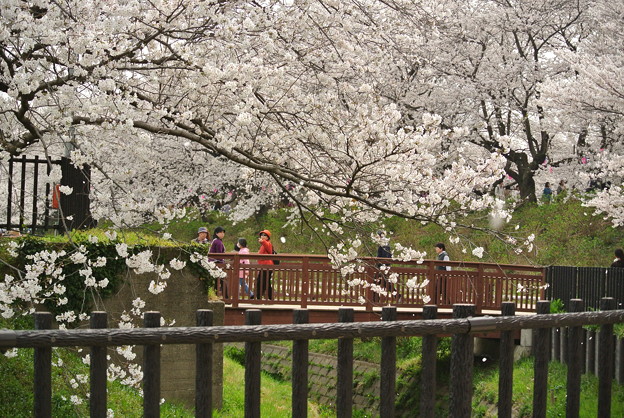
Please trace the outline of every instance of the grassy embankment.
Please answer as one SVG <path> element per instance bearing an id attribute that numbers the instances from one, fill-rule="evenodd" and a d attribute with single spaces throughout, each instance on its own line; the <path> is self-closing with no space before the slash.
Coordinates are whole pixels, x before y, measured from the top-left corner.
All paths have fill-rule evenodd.
<path id="1" fill-rule="evenodd" d="M 613 228 L 609 221 L 594 215 L 591 209 L 582 207 L 577 199 L 545 205 L 526 205 L 518 210 L 510 222 L 504 224 L 500 232 L 516 237 L 520 243 L 532 233 L 535 237 L 533 250 L 516 254 L 510 245 L 486 232 L 468 228 L 457 228 L 462 241 L 456 245 L 449 242 L 449 233 L 439 226 L 432 224 L 423 225 L 417 222 L 396 218 L 386 218 L 385 227 L 391 237 L 391 243 L 400 243 L 404 246 L 410 246 L 421 251 L 427 251 L 428 257 L 433 258 L 435 242 L 447 243 L 447 250 L 453 260 L 478 261 L 534 265 L 607 266 L 612 262 L 614 248 L 624 247 L 624 228 Z M 280 253 L 325 253 L 326 247 L 322 244 L 333 245 L 337 242 L 316 223 L 312 222 L 312 229 L 302 226 L 282 227 L 286 222 L 287 214 L 282 211 L 277 211 L 233 225 L 223 215 L 216 213 L 210 214 L 206 222 L 196 219 L 186 219 L 172 223 L 168 230 L 177 241 L 188 242 L 195 237 L 195 232 L 199 226 L 206 226 L 210 230 L 217 226 L 226 227 L 226 248 L 230 251 L 239 236 L 247 238 L 251 252 L 257 250 L 256 236 L 258 231 L 266 228 L 272 231 L 274 244 Z M 477 228 L 486 227 L 490 224 L 487 216 L 475 214 L 459 220 L 462 224 L 473 225 Z M 368 228 L 362 235 L 363 246 L 362 253 L 368 255 L 376 255 L 376 245 L 366 242 L 367 234 L 377 229 L 377 225 Z M 470 253 L 475 246 L 485 248 L 484 258 L 479 259 Z M 279 237 L 285 237 L 286 243 L 279 242 Z"/>

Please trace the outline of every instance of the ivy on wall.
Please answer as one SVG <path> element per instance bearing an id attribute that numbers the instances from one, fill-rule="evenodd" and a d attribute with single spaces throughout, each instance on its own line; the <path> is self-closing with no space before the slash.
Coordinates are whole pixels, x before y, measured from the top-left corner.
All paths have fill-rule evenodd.
<path id="1" fill-rule="evenodd" d="M 57 259 L 55 267 L 61 269 L 60 280 L 48 274 L 39 276 L 40 285 L 44 288 L 52 287 L 56 284 L 61 284 L 66 288 L 63 297 L 67 298 L 67 303 L 58 305 L 57 299 L 49 297 L 44 299 L 44 305 L 48 310 L 56 315 L 69 311 L 77 313 L 90 312 L 95 297 L 105 298 L 115 293 L 123 281 L 122 273 L 126 271 L 125 259 L 118 255 L 114 242 L 75 242 L 74 245 L 83 246 L 88 259 L 87 263 L 90 264 L 93 277 L 98 283 L 107 278 L 108 284 L 104 287 L 98 288 L 97 292 L 91 291 L 86 287 L 84 277 L 78 272 L 84 268 L 84 264 L 74 263 L 70 257 L 75 251 L 75 247 L 68 243 L 50 243 L 36 237 L 26 236 L 20 240 L 18 255 L 15 259 L 13 265 L 22 271 L 26 271 L 26 266 L 31 263 L 29 256 L 48 250 L 59 252 L 64 251 L 65 255 Z M 97 260 L 101 257 L 105 258 L 107 263 L 103 266 L 98 266 Z M 131 250 L 137 253 L 143 249 L 138 246 Z"/>
<path id="2" fill-rule="evenodd" d="M 35 277 L 41 289 L 35 300 L 42 304 L 51 312 L 57 316 L 71 312 L 75 316 L 91 312 L 95 302 L 114 295 L 123 284 L 128 267 L 127 260 L 150 249 L 150 262 L 162 269 L 176 251 L 178 260 L 185 262 L 185 267 L 193 275 L 203 282 L 207 292 L 215 286 L 215 278 L 205 266 L 205 256 L 210 248 L 204 245 L 187 245 L 165 251 L 141 244 L 127 246 L 117 239 L 99 240 L 85 234 L 76 233 L 72 242 L 53 242 L 33 236 L 26 236 L 6 242 L 1 251 L 0 258 L 4 263 L 0 265 L 0 274 L 13 276 L 15 281 L 27 281 Z M 33 303 L 16 300 L 13 304 L 16 311 L 27 312 Z M 118 246 L 123 246 L 125 252 L 121 256 Z"/>

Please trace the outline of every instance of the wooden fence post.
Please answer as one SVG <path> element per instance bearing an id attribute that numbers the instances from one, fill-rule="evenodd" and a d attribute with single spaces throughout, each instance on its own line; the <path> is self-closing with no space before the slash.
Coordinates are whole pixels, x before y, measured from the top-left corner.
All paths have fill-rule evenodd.
<path id="1" fill-rule="evenodd" d="M 469 334 L 454 334 L 452 337 L 451 349 L 450 380 L 450 406 L 449 415 L 459 418 L 470 418 L 472 409 L 471 406 L 473 391 L 473 353 L 474 343 L 473 336 Z M 453 319 L 467 318 L 475 315 L 475 305 L 471 304 L 455 304 L 453 307 Z"/>
<path id="2" fill-rule="evenodd" d="M 598 371 L 599 383 L 598 406 L 598 416 L 603 417 L 607 417 L 611 416 L 611 402 L 612 384 L 614 365 L 613 324 L 605 324 L 600 326 L 599 339 Z M 608 297 L 600 299 L 600 311 L 614 310 L 616 306 L 616 302 L 614 298 Z"/>
<path id="3" fill-rule="evenodd" d="M 616 380 L 620 385 L 624 384 L 624 338 L 618 338 L 616 344 L 617 344 L 616 355 Z"/>
<path id="4" fill-rule="evenodd" d="M 199 418 L 207 418 L 212 417 L 213 400 L 212 397 L 213 375 L 213 342 L 196 344 L 196 377 L 195 406 L 195 416 Z M 213 310 L 201 309 L 196 311 L 196 323 L 198 327 L 213 326 Z"/>
<path id="5" fill-rule="evenodd" d="M 587 343 L 586 345 L 588 331 L 584 328 L 581 328 L 581 346 L 579 347 L 580 353 L 580 368 L 581 374 L 585 374 L 586 369 L 587 349 Z"/>
<path id="6" fill-rule="evenodd" d="M 442 279 L 438 280 L 436 277 L 435 262 L 431 260 L 427 261 L 427 278 L 429 282 L 426 287 L 428 296 L 430 296 L 432 304 L 438 306 L 445 303 L 447 301 L 443 301 L 440 296 L 442 283 L 440 283 Z"/>
<path id="7" fill-rule="evenodd" d="M 586 373 L 590 373 L 596 376 L 596 367 L 595 369 L 596 361 L 596 331 L 592 329 L 587 331 L 586 338 L 586 358 L 585 367 Z"/>
<path id="8" fill-rule="evenodd" d="M 437 350 L 438 338 L 436 335 L 427 335 L 422 337 L 422 360 L 420 401 L 419 416 L 425 418 L 433 418 L 435 415 L 435 402 L 436 376 Z M 423 308 L 423 316 L 424 320 L 437 319 L 437 306 L 433 305 L 425 305 Z"/>
<path id="9" fill-rule="evenodd" d="M 92 346 L 90 354 L 90 416 L 93 418 L 106 418 L 107 414 L 107 346 Z M 107 328 L 107 312 L 92 312 L 90 316 L 90 328 L 95 329 L 100 329 Z"/>
<path id="10" fill-rule="evenodd" d="M 514 350 L 515 346 L 512 331 L 502 331 L 500 339 L 499 379 L 499 388 L 498 415 L 500 418 L 511 417 L 512 407 L 513 366 L 514 354 Z M 515 316 L 515 302 L 503 302 L 501 305 L 501 312 L 502 316 Z"/>
<path id="11" fill-rule="evenodd" d="M 22 233 L 24 226 L 24 219 L 25 201 L 25 197 L 26 167 L 26 155 L 22 155 L 20 190 L 19 218 L 19 229 Z"/>
<path id="12" fill-rule="evenodd" d="M 373 301 L 377 299 L 377 294 L 371 290 L 370 285 L 375 282 L 375 274 L 376 274 L 375 270 L 371 265 L 369 260 L 366 264 L 364 272 L 366 280 L 369 285 L 365 289 L 365 300 L 366 298 L 365 307 L 365 311 L 373 311 Z"/>
<path id="13" fill-rule="evenodd" d="M 34 416 L 37 418 L 51 417 L 51 347 L 34 348 Z M 35 330 L 44 330 L 51 329 L 52 323 L 52 314 L 48 312 L 37 312 L 34 314 Z"/>
<path id="14" fill-rule="evenodd" d="M 40 162 L 38 154 L 34 158 L 34 165 L 32 197 L 32 215 L 31 230 L 33 234 L 36 233 L 36 230 L 38 214 L 37 201 L 38 203 L 38 189 L 39 167 Z"/>
<path id="15" fill-rule="evenodd" d="M 569 339 L 568 337 L 569 327 L 560 327 L 560 337 L 561 363 L 567 365 L 569 360 L 568 359 L 568 345 Z M 569 307 L 570 311 L 571 313 L 571 307 Z M 569 306 L 571 303 L 569 301 Z"/>
<path id="16" fill-rule="evenodd" d="M 551 337 L 551 330 L 548 328 L 535 329 L 533 346 L 534 352 L 534 377 L 533 400 L 533 417 L 541 418 L 546 416 L 548 371 L 549 349 L 549 341 Z M 537 314 L 550 314 L 550 301 L 537 301 Z M 560 335 L 556 334 L 558 340 Z"/>
<path id="17" fill-rule="evenodd" d="M 561 362 L 561 351 L 560 346 L 561 338 L 560 340 L 561 327 L 552 327 L 552 338 L 551 359 L 554 361 Z"/>
<path id="18" fill-rule="evenodd" d="M 582 326 L 573 326 L 568 328 L 567 359 L 568 368 L 567 371 L 567 386 L 566 409 L 566 418 L 574 418 L 579 416 L 580 401 L 581 361 L 581 347 L 583 334 L 582 331 Z M 570 312 L 584 312 L 584 302 L 580 299 L 570 299 Z"/>
<path id="19" fill-rule="evenodd" d="M 395 414 L 396 373 L 396 337 L 383 337 L 381 343 L 380 398 L 380 417 L 394 418 Z M 382 307 L 382 321 L 396 321 L 397 317 L 397 307 Z"/>
<path id="20" fill-rule="evenodd" d="M 309 341 L 306 339 L 293 341 L 292 362 L 292 372 L 291 376 L 292 384 L 292 418 L 307 418 L 307 408 L 308 386 Z M 305 309 L 295 309 L 293 313 L 294 324 L 305 324 L 309 323 L 309 312 Z"/>
<path id="21" fill-rule="evenodd" d="M 149 418 L 160 417 L 160 364 L 161 350 L 160 345 L 156 344 L 144 345 L 143 374 L 143 403 L 144 417 Z M 144 328 L 155 328 L 160 327 L 160 320 L 161 316 L 159 312 L 152 311 L 144 312 Z"/>
<path id="22" fill-rule="evenodd" d="M 352 416 L 353 395 L 353 338 L 338 338 L 338 351 L 337 388 L 336 414 L 338 418 L 346 418 Z M 353 322 L 354 316 L 354 310 L 351 308 L 340 308 L 338 312 L 339 322 Z"/>
<path id="23" fill-rule="evenodd" d="M 260 418 L 260 398 L 261 376 L 261 342 L 245 342 L 245 418 Z M 245 325 L 261 325 L 261 315 L 262 311 L 258 309 L 250 309 L 245 312 Z"/>
<path id="24" fill-rule="evenodd" d="M 483 309 L 484 299 L 486 294 L 484 282 L 484 271 L 483 264 L 479 263 L 477 270 L 477 276 L 475 281 L 473 290 L 474 294 L 474 299 L 476 302 L 476 313 L 481 314 Z"/>

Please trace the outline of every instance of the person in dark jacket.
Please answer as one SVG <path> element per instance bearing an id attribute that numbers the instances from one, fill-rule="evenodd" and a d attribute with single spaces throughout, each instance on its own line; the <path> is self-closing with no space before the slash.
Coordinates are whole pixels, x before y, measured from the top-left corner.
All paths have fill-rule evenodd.
<path id="1" fill-rule="evenodd" d="M 375 279 L 375 283 L 386 290 L 389 295 L 391 295 L 396 292 L 393 284 L 388 281 L 387 273 L 390 267 L 390 263 L 377 263 L 378 272 Z M 377 251 L 377 258 L 385 258 L 392 259 L 392 254 L 391 248 L 389 245 L 389 239 L 385 235 L 384 231 L 377 231 L 380 241 Z M 379 302 L 379 295 L 375 294 L 373 296 L 373 302 Z M 397 300 L 401 300 L 401 295 L 397 293 Z"/>
<path id="2" fill-rule="evenodd" d="M 215 228 L 213 235 L 213 239 L 211 243 L 210 253 L 225 253 L 225 247 L 223 243 L 223 239 L 225 235 L 225 229 L 220 226 Z M 218 262 L 223 262 L 223 260 L 219 260 Z"/>
<path id="3" fill-rule="evenodd" d="M 435 250 L 437 254 L 437 260 L 446 261 L 450 261 L 450 258 L 445 250 L 445 244 L 441 243 L 437 243 L 435 246 Z M 448 266 L 439 265 L 435 267 L 438 270 L 445 270 L 450 271 L 452 267 Z"/>
<path id="4" fill-rule="evenodd" d="M 615 250 L 615 255 L 616 257 L 610 267 L 624 267 L 624 251 L 620 248 L 619 248 Z"/>
<path id="5" fill-rule="evenodd" d="M 213 238 L 210 249 L 209 253 L 225 253 L 225 247 L 223 243 L 223 239 L 225 235 L 225 229 L 219 226 L 214 229 Z M 224 278 L 220 278 L 220 282 L 223 298 L 229 298 L 229 294 L 227 286 L 227 279 Z M 224 263 L 224 259 L 211 259 L 216 263 Z"/>

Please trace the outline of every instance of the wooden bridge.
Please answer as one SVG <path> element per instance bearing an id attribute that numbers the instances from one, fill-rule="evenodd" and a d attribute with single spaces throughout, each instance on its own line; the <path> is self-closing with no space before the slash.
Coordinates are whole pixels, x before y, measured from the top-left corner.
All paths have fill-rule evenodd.
<path id="1" fill-rule="evenodd" d="M 501 303 L 508 301 L 515 303 L 517 312 L 535 312 L 538 300 L 545 298 L 545 269 L 541 267 L 456 261 L 425 260 L 421 262 L 380 259 L 372 257 L 359 258 L 338 269 L 332 264 L 327 256 L 302 254 L 261 255 L 253 254 L 241 256 L 236 253 L 210 255 L 224 261 L 223 268 L 228 275 L 225 279 L 217 281 L 217 292 L 226 304 L 226 325 L 240 325 L 244 323 L 244 310 L 254 306 L 262 308 L 265 323 L 289 323 L 292 315 L 286 312 L 296 308 L 310 309 L 310 322 L 335 322 L 337 307 L 354 307 L 357 321 L 379 321 L 383 306 L 397 306 L 399 319 L 419 319 L 424 305 L 436 305 L 443 316 L 446 310 L 450 316 L 454 304 L 474 304 L 477 315 L 499 314 Z M 271 272 L 272 299 L 267 298 L 267 289 L 257 288 L 258 275 Z M 256 297 L 252 298 L 239 289 L 240 272 L 247 276 L 246 281 Z M 257 264 L 258 259 L 280 260 L 278 265 Z M 390 268 L 381 273 L 378 265 L 389 263 Z M 372 290 L 377 285 L 383 290 L 380 294 Z M 250 260 L 250 264 L 241 264 L 241 258 Z M 450 266 L 451 270 L 440 270 L 445 266 Z"/>

